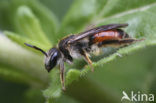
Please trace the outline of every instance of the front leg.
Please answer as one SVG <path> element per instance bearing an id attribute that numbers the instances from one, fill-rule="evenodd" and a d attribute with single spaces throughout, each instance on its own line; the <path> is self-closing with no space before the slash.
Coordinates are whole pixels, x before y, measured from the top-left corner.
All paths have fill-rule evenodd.
<path id="1" fill-rule="evenodd" d="M 65 81 L 64 72 L 65 74 L 64 67 L 64 62 L 62 60 L 59 66 L 60 66 L 60 77 L 62 88 L 63 90 L 67 89 L 65 87 Z"/>

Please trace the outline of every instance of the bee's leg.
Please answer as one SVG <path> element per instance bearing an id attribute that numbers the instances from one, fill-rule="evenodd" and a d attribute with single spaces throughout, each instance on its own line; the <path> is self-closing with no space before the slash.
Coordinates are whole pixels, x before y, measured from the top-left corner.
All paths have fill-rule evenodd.
<path id="1" fill-rule="evenodd" d="M 63 91 L 64 89 L 65 91 L 65 83 L 64 70 L 64 62 L 61 62 L 60 65 L 60 78 Z"/>
<path id="2" fill-rule="evenodd" d="M 118 40 L 118 43 L 121 44 L 130 44 L 134 42 L 140 41 L 142 40 L 138 40 L 133 38 L 128 38 L 126 39 Z"/>
<path id="3" fill-rule="evenodd" d="M 144 39 L 139 40 L 132 38 L 125 38 L 127 39 L 116 40 L 112 40 L 100 42 L 98 45 L 99 47 L 106 46 L 119 47 L 125 46 L 138 41 L 142 41 Z"/>
<path id="4" fill-rule="evenodd" d="M 80 54 L 83 56 L 85 61 L 90 65 L 92 73 L 94 71 L 94 67 L 92 66 L 92 62 L 89 57 L 85 51 L 86 50 L 80 50 Z"/>
<path id="5" fill-rule="evenodd" d="M 125 38 L 127 39 L 118 40 L 116 44 L 120 46 L 121 44 L 121 48 L 123 46 L 126 46 L 133 43 L 144 40 L 145 39 L 141 39 L 129 38 Z"/>

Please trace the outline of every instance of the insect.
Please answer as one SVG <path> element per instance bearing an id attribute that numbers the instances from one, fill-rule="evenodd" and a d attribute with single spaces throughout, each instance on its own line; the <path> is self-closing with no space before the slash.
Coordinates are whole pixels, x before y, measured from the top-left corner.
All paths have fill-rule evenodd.
<path id="1" fill-rule="evenodd" d="M 137 41 L 139 41 L 138 39 L 132 38 L 125 32 L 120 28 L 122 28 L 128 26 L 128 24 L 108 24 L 110 25 L 105 25 L 88 30 L 84 32 L 80 33 L 76 35 L 70 35 L 64 38 L 59 42 L 57 47 L 55 47 L 51 48 L 48 52 L 46 52 L 39 48 L 35 46 L 25 43 L 28 46 L 37 50 L 41 51 L 45 56 L 45 67 L 48 72 L 49 72 L 57 65 L 59 65 L 60 73 L 60 78 L 62 86 L 62 89 L 65 90 L 65 76 L 64 74 L 65 70 L 64 66 L 64 62 L 71 63 L 72 63 L 74 58 L 83 58 L 90 66 L 92 71 L 94 71 L 94 69 L 92 65 L 92 61 L 90 60 L 89 55 L 90 54 L 98 50 L 103 47 L 121 47 L 127 45 L 128 45 Z"/>

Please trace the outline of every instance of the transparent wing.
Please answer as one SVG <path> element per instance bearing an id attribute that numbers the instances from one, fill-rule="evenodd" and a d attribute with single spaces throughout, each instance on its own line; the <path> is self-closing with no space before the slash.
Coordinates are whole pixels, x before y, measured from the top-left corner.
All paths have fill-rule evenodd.
<path id="1" fill-rule="evenodd" d="M 84 38 L 95 34 L 100 32 L 110 30 L 124 27 L 128 26 L 128 24 L 108 24 L 110 25 L 105 25 L 91 29 L 84 32 L 78 34 L 73 37 L 73 38 L 68 41 L 69 44 L 71 44 Z"/>

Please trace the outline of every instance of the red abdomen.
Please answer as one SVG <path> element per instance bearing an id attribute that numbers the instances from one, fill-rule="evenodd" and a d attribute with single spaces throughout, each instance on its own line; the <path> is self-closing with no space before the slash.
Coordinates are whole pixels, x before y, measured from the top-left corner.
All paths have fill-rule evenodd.
<path id="1" fill-rule="evenodd" d="M 106 31 L 100 32 L 98 33 L 93 35 L 92 39 L 93 41 L 91 42 L 95 43 L 99 43 L 102 42 L 106 40 L 106 41 L 109 40 L 117 40 L 122 39 L 123 33 L 120 32 L 120 30 L 108 30 L 110 31 Z"/>

